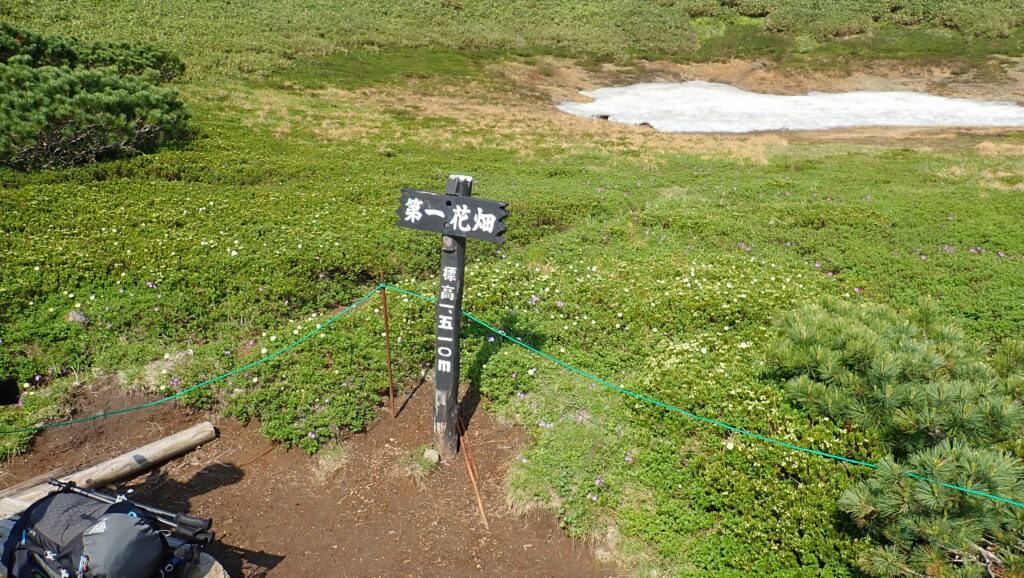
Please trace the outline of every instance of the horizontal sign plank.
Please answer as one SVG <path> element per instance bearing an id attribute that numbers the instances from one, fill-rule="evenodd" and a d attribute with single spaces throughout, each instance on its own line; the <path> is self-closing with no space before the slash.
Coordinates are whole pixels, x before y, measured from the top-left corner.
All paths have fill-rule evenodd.
<path id="1" fill-rule="evenodd" d="M 470 238 L 498 243 L 504 243 L 503 236 L 507 228 L 504 221 L 508 214 L 506 210 L 508 203 L 464 196 L 446 195 L 409 188 L 402 188 L 399 207 L 396 212 L 400 218 L 396 224 L 402 227 L 433 232 L 451 236 Z"/>

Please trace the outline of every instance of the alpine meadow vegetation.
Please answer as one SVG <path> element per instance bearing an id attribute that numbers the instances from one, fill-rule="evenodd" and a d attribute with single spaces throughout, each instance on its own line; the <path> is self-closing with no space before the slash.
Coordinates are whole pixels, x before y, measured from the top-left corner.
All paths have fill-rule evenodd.
<path id="1" fill-rule="evenodd" d="M 438 237 L 394 226 L 400 187 L 439 190 L 452 172 L 475 176 L 474 195 L 510 203 L 505 245 L 470 242 L 464 309 L 485 324 L 463 321 L 462 382 L 482 395 L 481 407 L 526 428 L 531 437 L 510 468 L 508 487 L 514 509 L 550 508 L 566 532 L 607 549 L 628 574 L 690 576 L 1019 575 L 1023 508 L 949 486 L 1024 501 L 1022 428 L 1024 239 L 1020 131 L 961 131 L 896 139 L 803 140 L 752 136 L 667 137 L 646 129 L 556 116 L 546 84 L 591 74 L 626 82 L 651 80 L 640 59 L 694 63 L 749 58 L 789 71 L 850 70 L 876 59 L 908 68 L 943 64 L 975 83 L 1018 57 L 1024 33 L 1020 4 L 1008 1 L 803 2 L 796 0 L 679 0 L 648 3 L 461 0 L 381 2 L 169 0 L 160 3 L 31 0 L 0 6 L 0 163 L 0 378 L 15 377 L 23 389 L 21 406 L 0 408 L 0 429 L 23 430 L 76 418 L 71 402 L 98 375 L 116 374 L 125 387 L 259 423 L 267 438 L 312 454 L 375 418 L 387 386 L 378 278 L 408 293 L 387 289 L 393 356 L 399 389 L 414 388 L 432 364 Z M 4 456 L 27 451 L 31 430 L 0 436 Z"/>

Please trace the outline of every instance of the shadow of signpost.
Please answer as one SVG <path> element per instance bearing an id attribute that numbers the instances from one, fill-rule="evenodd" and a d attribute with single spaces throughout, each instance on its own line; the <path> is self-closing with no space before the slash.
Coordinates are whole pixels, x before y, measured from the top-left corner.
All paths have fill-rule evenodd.
<path id="1" fill-rule="evenodd" d="M 470 320 L 465 326 L 463 339 L 477 339 L 484 341 L 484 345 L 477 351 L 465 373 L 469 382 L 459 406 L 460 418 L 467 431 L 481 401 L 480 383 L 484 366 L 505 347 L 520 347 L 501 335 L 496 335 L 489 329 Z M 546 339 L 543 335 L 519 327 L 519 317 L 508 311 L 498 325 L 493 325 L 502 335 L 509 336 L 536 349 L 542 349 Z M 485 341 L 490 337 L 494 337 L 494 341 Z"/>

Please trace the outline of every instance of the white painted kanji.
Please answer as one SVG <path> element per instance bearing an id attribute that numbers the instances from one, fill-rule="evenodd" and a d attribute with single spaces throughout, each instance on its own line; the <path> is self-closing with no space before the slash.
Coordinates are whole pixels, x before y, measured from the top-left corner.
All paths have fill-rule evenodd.
<path id="1" fill-rule="evenodd" d="M 470 217 L 470 210 L 468 205 L 462 204 L 460 205 L 455 205 L 453 209 L 453 215 L 450 221 L 453 229 L 464 232 L 472 231 L 472 227 L 469 223 Z"/>
<path id="2" fill-rule="evenodd" d="M 406 203 L 405 208 L 405 215 L 404 220 L 414 223 L 422 218 L 421 208 L 423 204 L 422 199 L 413 198 L 409 198 Z"/>
<path id="3" fill-rule="evenodd" d="M 494 214 L 486 213 L 479 206 L 475 215 L 474 216 L 473 230 L 481 230 L 489 233 L 493 233 L 497 218 Z"/>

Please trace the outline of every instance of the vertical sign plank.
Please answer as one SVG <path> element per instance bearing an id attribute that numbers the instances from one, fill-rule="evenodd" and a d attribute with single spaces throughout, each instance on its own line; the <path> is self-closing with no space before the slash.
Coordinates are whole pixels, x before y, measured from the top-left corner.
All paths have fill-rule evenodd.
<path id="1" fill-rule="evenodd" d="M 438 297 L 435 308 L 436 334 L 434 435 L 435 447 L 442 459 L 453 459 L 457 452 L 458 387 L 460 364 L 460 334 L 466 246 L 466 237 L 445 234 L 442 238 L 442 246 L 440 263 L 441 279 Z M 470 197 L 472 190 L 472 177 L 451 175 L 446 184 L 445 195 L 452 199 L 445 204 L 459 208 L 458 203 L 452 203 L 461 197 Z M 445 229 L 459 229 L 469 216 L 457 210 L 444 225 Z"/>

